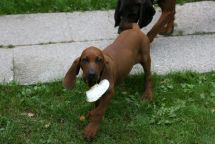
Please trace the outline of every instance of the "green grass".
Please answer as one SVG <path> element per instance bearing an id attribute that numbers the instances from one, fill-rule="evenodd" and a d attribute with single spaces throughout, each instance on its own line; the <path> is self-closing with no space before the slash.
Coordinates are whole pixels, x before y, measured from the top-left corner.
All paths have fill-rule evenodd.
<path id="1" fill-rule="evenodd" d="M 92 10 L 96 10 L 113 9 L 115 6 L 117 1 L 113 0 L 67 0 L 1 0 L 0 3 L 0 14 L 11 14 L 30 13 L 35 13 L 42 12 L 40 13 L 49 12 L 66 12 L 79 11 Z"/>
<path id="2" fill-rule="evenodd" d="M 116 6 L 116 1 L 118 0 L 0 0 L 0 15 L 10 14 L 14 14 L 33 13 L 38 13 L 57 12 L 68 12 L 77 11 L 96 10 L 101 10 L 114 9 Z M 182 3 L 199 1 L 201 0 L 177 0 L 177 3 Z"/>
<path id="3" fill-rule="evenodd" d="M 175 73 L 163 76 L 153 75 L 153 92 L 154 98 L 153 102 L 141 101 L 140 97 L 143 93 L 143 75 L 135 76 L 131 76 L 127 79 L 116 89 L 116 93 L 111 102 L 106 113 L 97 136 L 93 143 L 98 144 L 150 144 L 215 144 L 215 139 L 214 135 L 215 131 L 215 72 L 206 73 L 202 74 L 190 72 L 184 72 L 180 73 Z M 84 92 L 87 88 L 81 80 L 77 80 L 75 89 L 71 91 L 64 90 L 61 82 L 57 82 L 48 84 L 41 84 L 29 86 L 22 86 L 12 83 L 5 85 L 0 85 L 0 143 L 5 144 L 23 144 L 27 143 L 40 144 L 46 143 L 55 144 L 63 143 L 61 144 L 71 143 L 78 144 L 85 143 L 83 136 L 83 130 L 87 123 L 87 120 L 83 121 L 78 120 L 80 116 L 85 114 L 93 106 L 86 102 Z"/>

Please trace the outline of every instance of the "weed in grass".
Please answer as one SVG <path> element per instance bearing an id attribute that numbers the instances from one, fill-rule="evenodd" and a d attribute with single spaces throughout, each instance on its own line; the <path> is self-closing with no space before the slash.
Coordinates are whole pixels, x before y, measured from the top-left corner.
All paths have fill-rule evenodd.
<path id="1" fill-rule="evenodd" d="M 178 116 L 177 113 L 180 109 L 184 108 L 186 103 L 185 101 L 178 100 L 172 105 L 174 106 L 168 107 L 164 104 L 165 103 L 161 104 L 161 107 L 158 107 L 154 106 L 153 112 L 152 116 L 150 120 L 150 124 L 165 125 L 174 124 L 172 123 L 178 122 L 184 120 Z"/>
<path id="2" fill-rule="evenodd" d="M 5 45 L 0 45 L 0 48 L 15 48 L 15 46 L 14 45 L 10 45 L 4 46 Z"/>
<path id="3" fill-rule="evenodd" d="M 159 87 L 162 92 L 166 92 L 174 88 L 174 87 L 170 79 L 166 79 L 162 81 L 161 80 L 160 86 L 161 87 Z"/>
<path id="4" fill-rule="evenodd" d="M 7 48 L 14 48 L 16 46 L 12 45 L 8 45 Z"/>
<path id="5" fill-rule="evenodd" d="M 192 92 L 194 87 L 196 86 L 192 84 L 183 83 L 182 82 L 181 87 L 184 93 L 191 93 Z"/>

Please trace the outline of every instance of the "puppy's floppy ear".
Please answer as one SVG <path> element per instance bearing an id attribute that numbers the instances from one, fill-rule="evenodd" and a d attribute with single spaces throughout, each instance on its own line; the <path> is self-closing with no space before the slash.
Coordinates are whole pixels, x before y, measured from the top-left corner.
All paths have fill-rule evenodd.
<path id="1" fill-rule="evenodd" d="M 155 9 L 153 7 L 153 2 L 152 4 L 151 0 L 145 0 L 142 4 L 141 2 L 140 11 L 139 20 L 138 25 L 139 23 L 140 28 L 144 27 L 149 24 L 152 20 L 153 17 L 155 13 Z"/>
<path id="2" fill-rule="evenodd" d="M 117 4 L 114 15 L 115 23 L 115 27 L 119 25 L 120 23 L 120 10 L 121 4 L 120 0 L 118 0 Z"/>
<path id="3" fill-rule="evenodd" d="M 80 67 L 80 57 L 78 57 L 73 63 L 72 65 L 69 69 L 64 78 L 64 82 L 63 83 L 65 88 L 68 89 L 72 89 L 74 87 L 76 79 L 76 75 L 79 73 Z"/>

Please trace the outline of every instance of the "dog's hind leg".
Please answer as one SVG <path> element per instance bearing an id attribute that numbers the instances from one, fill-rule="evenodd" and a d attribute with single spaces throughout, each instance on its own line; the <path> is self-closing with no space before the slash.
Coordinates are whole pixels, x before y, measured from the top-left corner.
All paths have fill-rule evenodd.
<path id="1" fill-rule="evenodd" d="M 162 5 L 161 3 L 160 6 L 162 8 L 162 12 L 169 11 L 171 11 L 171 15 L 169 16 L 169 20 L 167 22 L 162 28 L 159 34 L 164 35 L 169 35 L 173 33 L 174 29 L 174 20 L 175 12 L 176 0 L 166 0 L 165 4 Z"/>
<path id="2" fill-rule="evenodd" d="M 174 20 L 175 10 L 176 0 L 159 0 L 158 3 L 159 6 L 161 7 L 162 13 L 159 19 L 155 25 L 153 27 L 147 34 L 148 38 L 149 37 L 151 43 L 155 37 L 158 33 L 165 35 L 170 34 L 173 32 L 174 28 Z"/>
<path id="3" fill-rule="evenodd" d="M 160 34 L 160 32 L 162 29 L 167 23 L 170 19 L 170 16 L 173 14 L 170 12 L 162 12 L 161 16 L 158 21 L 147 34 L 147 35 L 151 43 L 155 37 L 159 32 Z"/>

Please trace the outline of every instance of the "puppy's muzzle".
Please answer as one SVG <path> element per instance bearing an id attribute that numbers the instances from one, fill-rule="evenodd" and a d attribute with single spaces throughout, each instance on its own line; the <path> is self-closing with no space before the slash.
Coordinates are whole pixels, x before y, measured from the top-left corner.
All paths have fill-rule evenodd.
<path id="1" fill-rule="evenodd" d="M 96 73 L 96 71 L 91 69 L 91 70 L 88 71 L 87 75 L 87 79 L 91 81 L 95 80 L 97 76 Z"/>
<path id="2" fill-rule="evenodd" d="M 92 69 L 90 69 L 87 73 L 86 77 L 86 81 L 88 84 L 90 86 L 95 85 L 93 84 L 97 83 L 98 79 L 98 76 L 96 71 Z"/>

